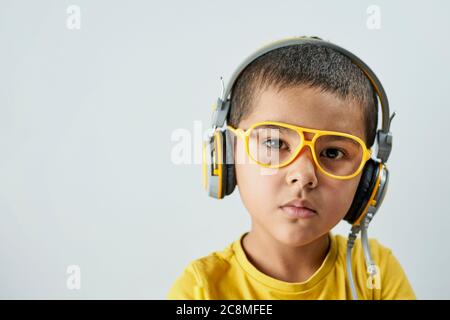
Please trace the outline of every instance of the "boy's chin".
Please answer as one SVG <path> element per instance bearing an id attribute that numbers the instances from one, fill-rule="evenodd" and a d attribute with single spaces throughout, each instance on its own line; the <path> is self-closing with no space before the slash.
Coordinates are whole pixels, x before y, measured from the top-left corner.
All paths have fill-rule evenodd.
<path id="1" fill-rule="evenodd" d="M 310 230 L 301 230 L 303 229 L 295 230 L 286 230 L 286 227 L 281 227 L 271 231 L 272 235 L 279 243 L 288 247 L 294 248 L 304 246 L 309 244 L 320 238 L 321 235 L 317 233 Z"/>

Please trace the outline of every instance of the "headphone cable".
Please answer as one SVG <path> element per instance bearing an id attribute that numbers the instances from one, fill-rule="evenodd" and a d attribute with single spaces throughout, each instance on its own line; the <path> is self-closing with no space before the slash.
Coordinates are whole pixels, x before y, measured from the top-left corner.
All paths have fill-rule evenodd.
<path id="1" fill-rule="evenodd" d="M 351 262 L 351 257 L 352 249 L 354 245 L 355 241 L 360 230 L 360 226 L 358 225 L 356 226 L 352 226 L 350 234 L 348 236 L 347 246 L 346 259 L 346 263 L 347 275 L 348 277 L 351 290 L 352 298 L 354 300 L 358 300 L 358 298 L 354 282 L 352 269 Z"/>
<path id="2" fill-rule="evenodd" d="M 363 221 L 363 225 L 361 229 L 361 237 L 366 266 L 367 270 L 371 277 L 375 276 L 377 272 L 376 267 L 373 261 L 369 244 L 368 238 L 368 234 L 367 232 L 369 224 L 372 219 L 374 215 L 375 214 L 369 211 Z"/>

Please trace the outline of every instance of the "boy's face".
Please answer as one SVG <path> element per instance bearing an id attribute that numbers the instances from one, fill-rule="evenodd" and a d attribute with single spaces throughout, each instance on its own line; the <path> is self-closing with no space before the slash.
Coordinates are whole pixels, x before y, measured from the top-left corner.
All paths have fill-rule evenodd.
<path id="1" fill-rule="evenodd" d="M 236 141 L 235 159 L 237 184 L 242 201 L 251 215 L 253 230 L 269 234 L 280 242 L 292 247 L 307 244 L 327 233 L 344 217 L 350 207 L 362 174 L 360 173 L 352 179 L 340 180 L 329 177 L 319 171 L 314 162 L 310 149 L 306 146 L 289 165 L 276 169 L 263 168 L 246 157 L 244 140 L 239 137 Z M 309 128 L 343 132 L 357 136 L 365 141 L 364 126 L 361 107 L 357 102 L 343 100 L 331 93 L 323 92 L 316 88 L 299 86 L 278 91 L 274 88 L 268 88 L 255 97 L 252 113 L 240 122 L 239 128 L 247 129 L 256 122 L 265 121 L 278 121 Z M 309 218 L 293 218 L 287 215 L 281 207 L 291 200 L 300 198 L 307 200 L 317 213 Z M 312 140 L 312 134 L 305 132 L 305 139 Z"/>

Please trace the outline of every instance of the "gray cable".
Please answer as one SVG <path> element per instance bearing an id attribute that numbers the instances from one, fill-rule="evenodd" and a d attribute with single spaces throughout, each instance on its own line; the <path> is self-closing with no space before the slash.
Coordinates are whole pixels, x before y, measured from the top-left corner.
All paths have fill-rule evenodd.
<path id="1" fill-rule="evenodd" d="M 374 214 L 368 213 L 364 220 L 362 224 L 361 232 L 361 236 L 363 249 L 367 271 L 369 272 L 372 277 L 375 276 L 376 272 L 376 268 L 374 263 L 373 262 L 370 248 L 368 240 L 368 235 L 367 231 L 368 227 L 370 221 Z"/>
<path id="2" fill-rule="evenodd" d="M 346 258 L 346 262 L 347 276 L 348 276 L 351 289 L 352 297 L 353 300 L 358 300 L 358 296 L 356 290 L 354 282 L 352 269 L 351 264 L 351 252 L 358 234 L 360 230 L 360 226 L 353 226 L 350 233 L 348 237 L 347 247 Z"/>
<path id="3" fill-rule="evenodd" d="M 359 231 L 361 231 L 361 240 L 367 269 L 371 276 L 375 276 L 376 272 L 376 268 L 373 262 L 370 248 L 368 240 L 368 235 L 367 230 L 370 222 L 374 216 L 374 212 L 368 212 L 366 216 L 363 220 L 361 224 L 357 226 L 353 226 L 350 233 L 348 237 L 346 257 L 346 269 L 349 282 L 351 290 L 352 298 L 354 300 L 359 300 L 358 297 L 354 281 L 352 268 L 351 263 L 351 256 L 353 247 Z"/>

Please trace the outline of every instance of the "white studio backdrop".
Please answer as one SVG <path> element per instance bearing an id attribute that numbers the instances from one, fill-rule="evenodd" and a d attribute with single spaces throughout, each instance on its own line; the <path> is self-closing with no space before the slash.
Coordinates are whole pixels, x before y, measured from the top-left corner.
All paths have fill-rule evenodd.
<path id="1" fill-rule="evenodd" d="M 449 102 L 450 46 L 448 40 L 450 4 L 445 1 L 234 1 L 126 1 L 48 0 L 34 1 L 0 0 L 0 299 L 164 299 L 172 283 L 190 261 L 225 247 L 250 227 L 250 221 L 236 189 L 232 195 L 220 201 L 208 198 L 201 185 L 201 167 L 200 163 L 178 164 L 173 162 L 174 132 L 192 133 L 192 160 L 198 153 L 200 143 L 197 132 L 206 131 L 210 121 L 211 107 L 220 93 L 220 76 L 227 80 L 240 62 L 260 46 L 284 37 L 314 35 L 333 42 L 355 53 L 373 69 L 384 85 L 393 111 L 397 112 L 391 128 L 394 135 L 394 146 L 388 165 L 391 175 L 389 189 L 384 203 L 371 225 L 369 234 L 391 249 L 400 261 L 419 299 L 450 299 L 450 275 L 446 271 L 450 262 L 447 235 L 450 231 L 450 214 L 446 201 L 449 197 Z M 333 231 L 346 235 L 350 227 L 342 222 Z M 74 272 L 80 275 L 79 282 L 70 282 Z M 376 10 L 379 26 L 371 20 Z"/>

